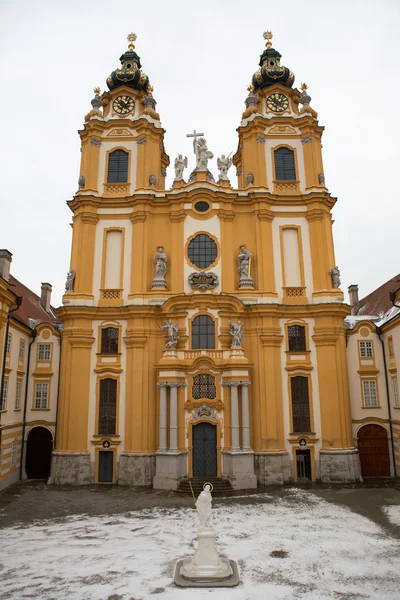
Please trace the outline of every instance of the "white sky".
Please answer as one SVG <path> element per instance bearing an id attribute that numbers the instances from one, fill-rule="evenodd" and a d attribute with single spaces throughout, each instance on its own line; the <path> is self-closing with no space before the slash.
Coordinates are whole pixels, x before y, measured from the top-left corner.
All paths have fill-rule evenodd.
<path id="1" fill-rule="evenodd" d="M 0 246 L 13 252 L 12 274 L 39 294 L 42 280 L 53 284 L 53 305 L 60 305 L 70 258 L 71 213 L 65 203 L 77 190 L 80 157 L 78 129 L 82 128 L 84 116 L 90 109 L 94 86 L 106 89 L 105 79 L 119 64 L 119 57 L 127 47 L 126 35 L 133 30 L 138 36 L 136 50 L 152 84 L 166 135 L 165 144 L 172 163 L 178 151 L 188 156 L 190 171 L 195 166 L 191 142 L 185 135 L 194 129 L 204 132 L 214 157 L 210 168 L 216 176 L 216 157 L 237 149 L 237 133 L 248 85 L 264 48 L 263 30 L 273 30 L 273 44 L 283 55 L 282 61 L 296 76 L 295 86 L 306 80 L 314 109 L 318 111 L 320 123 L 327 128 L 322 141 L 327 187 L 339 200 L 334 210 L 336 259 L 342 274 L 342 290 L 352 283 L 359 283 L 361 298 L 398 273 L 399 205 L 399 124 L 398 117 L 400 37 L 400 2 L 396 0 L 318 0 L 277 2 L 228 0 L 193 2 L 189 0 L 154 0 L 147 2 L 112 0 L 68 0 L 0 0 L 1 137 L 0 164 L 1 189 Z M 168 167 L 168 183 L 172 183 L 173 166 Z M 237 185 L 233 167 L 229 173 L 233 184 Z"/>

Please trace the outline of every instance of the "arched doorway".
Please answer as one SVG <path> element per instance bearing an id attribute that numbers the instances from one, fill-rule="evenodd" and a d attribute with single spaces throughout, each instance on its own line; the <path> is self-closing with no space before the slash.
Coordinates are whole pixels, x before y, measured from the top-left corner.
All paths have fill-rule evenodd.
<path id="1" fill-rule="evenodd" d="M 390 461 L 387 434 L 385 429 L 379 425 L 373 424 L 362 426 L 358 433 L 358 448 L 360 457 L 362 477 L 390 477 Z"/>
<path id="2" fill-rule="evenodd" d="M 52 451 L 52 434 L 47 428 L 41 427 L 35 427 L 29 432 L 27 441 L 25 469 L 27 477 L 30 479 L 47 479 L 50 474 Z"/>
<path id="3" fill-rule="evenodd" d="M 217 477 L 217 426 L 207 422 L 201 422 L 193 426 L 193 477 Z"/>

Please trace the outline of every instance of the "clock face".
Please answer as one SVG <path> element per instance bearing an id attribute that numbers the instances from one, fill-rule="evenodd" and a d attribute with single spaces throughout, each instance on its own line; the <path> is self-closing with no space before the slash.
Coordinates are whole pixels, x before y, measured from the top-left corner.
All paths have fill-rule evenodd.
<path id="1" fill-rule="evenodd" d="M 123 115 L 130 113 L 133 109 L 135 104 L 134 99 L 126 95 L 122 95 L 113 100 L 113 108 L 116 113 Z"/>
<path id="2" fill-rule="evenodd" d="M 281 113 L 287 109 L 289 105 L 289 101 L 287 97 L 280 93 L 275 93 L 268 96 L 267 101 L 267 107 L 272 111 L 277 113 Z"/>

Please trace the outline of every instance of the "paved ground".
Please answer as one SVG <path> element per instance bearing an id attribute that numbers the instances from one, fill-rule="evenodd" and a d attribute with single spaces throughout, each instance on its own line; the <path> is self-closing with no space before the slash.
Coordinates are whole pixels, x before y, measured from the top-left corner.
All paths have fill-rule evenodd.
<path id="1" fill-rule="evenodd" d="M 363 485 L 329 486 L 322 485 L 270 487 L 223 498 L 213 498 L 213 513 L 220 554 L 238 562 L 241 578 L 240 586 L 227 590 L 208 589 L 200 590 L 175 588 L 172 580 L 176 560 L 194 553 L 197 526 L 197 518 L 191 497 L 139 488 L 111 486 L 55 487 L 36 482 L 17 484 L 0 493 L 0 600 L 22 600 L 29 597 L 44 600 L 200 600 L 205 596 L 217 600 L 400 600 L 400 484 L 380 480 Z"/>

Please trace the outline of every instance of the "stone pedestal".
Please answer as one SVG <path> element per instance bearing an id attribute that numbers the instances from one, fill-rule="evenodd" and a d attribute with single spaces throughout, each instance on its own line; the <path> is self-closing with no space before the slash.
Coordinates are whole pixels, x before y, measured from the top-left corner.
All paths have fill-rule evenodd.
<path id="1" fill-rule="evenodd" d="M 89 452 L 67 453 L 54 451 L 53 454 L 51 470 L 51 481 L 57 485 L 86 485 L 94 482 L 93 474 Z"/>
<path id="2" fill-rule="evenodd" d="M 122 485 L 143 486 L 151 486 L 155 472 L 155 454 L 122 452 L 119 458 L 118 483 Z"/>
<path id="3" fill-rule="evenodd" d="M 254 289 L 254 283 L 253 279 L 249 276 L 241 278 L 240 277 L 239 284 L 239 289 Z"/>
<path id="4" fill-rule="evenodd" d="M 319 453 L 320 478 L 322 483 L 338 483 L 361 482 L 363 481 L 361 473 L 361 469 L 358 449 L 352 449 L 344 450 L 321 450 Z"/>
<path id="5" fill-rule="evenodd" d="M 257 488 L 257 479 L 254 473 L 254 454 L 252 450 L 230 450 L 222 453 L 223 457 L 223 477 L 228 479 L 234 489 L 253 489 Z"/>
<path id="6" fill-rule="evenodd" d="M 157 290 L 163 289 L 163 290 L 167 289 L 167 285 L 165 280 L 163 279 L 153 279 L 152 284 L 152 291 Z"/>
<path id="7" fill-rule="evenodd" d="M 219 556 L 215 544 L 215 532 L 213 528 L 209 527 L 199 530 L 197 541 L 198 545 L 194 556 L 184 559 L 179 574 L 188 579 L 222 579 L 230 577 L 233 573 L 229 560 Z"/>
<path id="8" fill-rule="evenodd" d="M 181 477 L 187 476 L 187 452 L 179 451 L 168 451 L 167 452 L 159 451 L 156 454 L 156 474 L 153 480 L 153 489 L 177 490 Z"/>
<path id="9" fill-rule="evenodd" d="M 228 179 L 221 179 L 221 177 L 218 181 L 218 185 L 225 188 L 231 188 L 230 180 Z"/>
<path id="10" fill-rule="evenodd" d="M 167 349 L 163 351 L 163 355 L 161 360 L 165 360 L 176 359 L 178 358 L 178 354 L 176 350 L 177 349 Z"/>
<path id="11" fill-rule="evenodd" d="M 258 453 L 254 455 L 255 463 L 255 471 L 258 482 L 261 485 L 282 485 L 293 481 L 293 476 L 289 454 L 285 451 L 269 451 L 271 452 Z"/>

